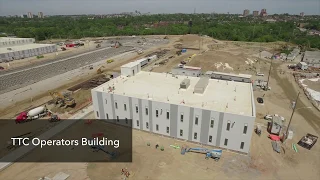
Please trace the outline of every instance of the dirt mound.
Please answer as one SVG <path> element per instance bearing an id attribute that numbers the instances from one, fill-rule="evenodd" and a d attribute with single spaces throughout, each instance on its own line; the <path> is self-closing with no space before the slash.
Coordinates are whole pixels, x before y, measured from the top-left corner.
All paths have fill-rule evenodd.
<path id="1" fill-rule="evenodd" d="M 188 65 L 192 66 L 201 67 L 203 71 L 215 71 L 232 72 L 236 72 L 239 70 L 244 70 L 248 68 L 248 66 L 245 62 L 246 58 L 244 56 L 238 55 L 237 56 L 230 53 L 224 52 L 219 52 L 219 53 L 211 51 L 209 51 L 199 56 L 195 56 L 192 60 Z"/>

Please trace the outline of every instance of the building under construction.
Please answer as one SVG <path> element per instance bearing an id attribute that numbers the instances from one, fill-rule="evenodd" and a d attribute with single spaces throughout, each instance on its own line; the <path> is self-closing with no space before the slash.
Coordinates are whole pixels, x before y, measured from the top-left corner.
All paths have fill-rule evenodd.
<path id="1" fill-rule="evenodd" d="M 173 75 L 166 73 L 158 73 L 141 71 L 141 67 L 137 67 L 139 63 L 133 64 L 131 63 L 121 69 L 121 76 L 111 80 L 93 89 L 92 90 L 92 96 L 94 112 L 97 119 L 105 119 L 125 125 L 127 121 L 121 121 L 118 119 L 132 119 L 132 127 L 138 129 L 189 141 L 233 150 L 245 153 L 249 151 L 256 113 L 253 94 L 252 84 L 248 83 L 215 79 L 208 77 L 197 77 Z"/>

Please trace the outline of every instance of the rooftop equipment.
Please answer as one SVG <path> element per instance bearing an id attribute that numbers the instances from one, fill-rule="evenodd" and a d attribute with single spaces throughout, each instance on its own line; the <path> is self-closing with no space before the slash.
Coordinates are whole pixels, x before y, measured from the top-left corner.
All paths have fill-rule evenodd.
<path id="1" fill-rule="evenodd" d="M 195 86 L 194 90 L 194 94 L 195 93 L 203 94 L 205 90 L 208 85 L 209 81 L 209 78 L 207 77 L 204 77 L 200 78 L 200 79 Z"/>
<path id="2" fill-rule="evenodd" d="M 188 88 L 190 85 L 190 79 L 184 79 L 180 84 L 180 89 L 188 89 Z"/>

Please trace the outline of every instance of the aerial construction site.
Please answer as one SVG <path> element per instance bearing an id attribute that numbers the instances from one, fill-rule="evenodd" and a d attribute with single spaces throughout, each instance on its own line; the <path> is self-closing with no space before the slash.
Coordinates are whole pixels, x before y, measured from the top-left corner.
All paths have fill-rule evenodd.
<path id="1" fill-rule="evenodd" d="M 315 92 L 319 92 L 319 69 L 303 70 L 296 65 L 301 61 L 298 57 L 290 61 L 275 57 L 285 42 L 265 43 L 222 41 L 206 36 L 187 34 L 189 35 L 166 35 L 89 38 L 77 40 L 50 40 L 57 45 L 56 51 L 45 54 L 41 57 L 29 57 L 1 63 L 5 70 L 0 70 L 0 116 L 1 120 L 0 127 L 2 144 L 0 151 L 1 157 L 6 157 L 24 147 L 6 143 L 13 137 L 39 137 L 70 119 L 114 119 L 118 125 L 117 119 L 132 119 L 132 162 L 107 163 L 113 159 L 107 159 L 105 163 L 92 162 L 48 163 L 38 163 L 42 157 L 35 158 L 32 162 L 0 163 L 0 179 L 66 179 L 70 180 L 89 179 L 221 179 L 319 179 L 320 147 L 317 142 L 320 132 L 320 123 L 319 100 Z M 121 153 L 117 156 L 109 152 L 97 154 L 101 147 L 93 147 L 94 151 L 82 152 L 70 148 L 70 153 L 85 153 L 89 156 L 121 158 Z M 104 126 L 95 121 L 86 124 L 76 123 L 72 125 L 81 129 L 84 137 L 96 133 L 84 129 L 91 126 L 98 128 Z M 73 137 L 78 132 L 69 130 L 61 132 L 67 137 Z M 33 154 L 22 154 L 22 159 Z M 100 133 L 109 133 L 100 128 Z M 289 68 L 294 64 L 296 68 Z"/>

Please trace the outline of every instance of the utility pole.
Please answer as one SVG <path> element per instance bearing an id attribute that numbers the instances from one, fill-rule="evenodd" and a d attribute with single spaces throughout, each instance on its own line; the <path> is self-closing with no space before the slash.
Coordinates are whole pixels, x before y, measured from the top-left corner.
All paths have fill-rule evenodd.
<path id="1" fill-rule="evenodd" d="M 199 36 L 199 55 L 201 51 L 201 33 Z"/>
<path id="2" fill-rule="evenodd" d="M 280 30 L 278 36 L 280 35 L 281 31 L 282 26 L 281 28 L 280 26 Z"/>
<path id="3" fill-rule="evenodd" d="M 268 90 L 269 88 L 269 80 L 271 72 L 272 62 L 273 62 L 271 58 L 271 61 L 269 71 L 267 83 L 267 86 L 265 90 Z"/>
<path id="4" fill-rule="evenodd" d="M 300 93 L 299 91 L 298 94 L 296 98 L 292 113 L 290 118 L 288 126 L 286 132 L 284 141 L 285 140 L 286 140 L 288 136 L 288 133 L 292 118 L 296 109 L 297 104 Z"/>

